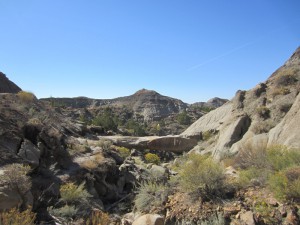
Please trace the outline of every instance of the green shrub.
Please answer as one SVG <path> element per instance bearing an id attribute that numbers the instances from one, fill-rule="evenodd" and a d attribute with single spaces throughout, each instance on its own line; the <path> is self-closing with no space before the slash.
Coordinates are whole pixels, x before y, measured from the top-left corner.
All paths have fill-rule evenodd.
<path id="1" fill-rule="evenodd" d="M 191 123 L 191 118 L 187 113 L 186 111 L 183 112 L 177 115 L 177 120 L 179 124 L 184 125 L 190 125 Z"/>
<path id="2" fill-rule="evenodd" d="M 274 193 L 277 198 L 285 200 L 294 200 L 299 201 L 300 199 L 300 166 L 296 166 L 298 167 L 294 167 L 288 168 L 283 171 L 278 172 L 271 176 L 268 182 L 269 187 Z"/>
<path id="3" fill-rule="evenodd" d="M 300 151 L 296 149 L 288 149 L 287 147 L 280 145 L 276 145 L 269 147 L 267 150 L 267 162 L 271 167 L 274 171 L 278 171 L 283 170 L 289 167 L 300 165 Z"/>
<path id="4" fill-rule="evenodd" d="M 145 161 L 148 163 L 158 164 L 156 165 L 160 164 L 160 157 L 156 154 L 151 153 L 147 153 L 145 156 Z"/>
<path id="5" fill-rule="evenodd" d="M 209 130 L 207 131 L 202 132 L 202 140 L 207 141 L 213 136 L 213 132 Z"/>
<path id="6" fill-rule="evenodd" d="M 170 193 L 170 188 L 167 186 L 161 183 L 157 183 L 153 181 L 149 181 L 141 184 L 137 191 L 137 194 L 134 201 L 136 209 L 140 212 L 149 213 L 153 208 L 162 207 L 167 202 L 168 196 Z"/>
<path id="7" fill-rule="evenodd" d="M 78 186 L 73 183 L 69 182 L 70 183 L 63 184 L 60 188 L 61 201 L 62 201 L 65 203 L 72 203 L 77 202 L 84 201 L 88 200 L 86 199 L 92 196 L 84 189 L 85 182 L 79 185 Z"/>
<path id="8" fill-rule="evenodd" d="M 270 171 L 262 168 L 251 167 L 244 170 L 241 170 L 239 173 L 238 182 L 238 186 L 242 188 L 251 186 L 264 185 L 266 182 L 270 173 Z"/>
<path id="9" fill-rule="evenodd" d="M 34 223 L 36 216 L 36 214 L 31 211 L 31 208 L 28 208 L 27 210 L 20 212 L 17 208 L 13 208 L 9 210 L 8 211 L 0 212 L 0 225 L 19 225 L 21 224 L 32 225 L 36 224 Z"/>
<path id="10" fill-rule="evenodd" d="M 20 101 L 27 102 L 31 102 L 35 100 L 36 98 L 36 97 L 33 93 L 25 91 L 21 91 L 17 93 L 17 96 L 22 100 Z"/>
<path id="11" fill-rule="evenodd" d="M 120 155 L 123 159 L 128 158 L 126 157 L 130 156 L 130 150 L 128 148 L 124 147 L 118 147 L 116 148 Z"/>
<path id="12" fill-rule="evenodd" d="M 104 113 L 98 116 L 92 120 L 92 124 L 98 126 L 102 126 L 106 131 L 111 130 L 116 131 L 118 126 L 118 122 L 116 117 L 113 114 L 112 110 L 110 108 L 106 108 L 104 111 Z"/>
<path id="13" fill-rule="evenodd" d="M 224 172 L 223 168 L 210 157 L 194 154 L 190 154 L 187 162 L 180 167 L 179 174 L 180 185 L 184 191 L 195 193 L 201 197 L 206 197 L 211 198 L 214 196 L 220 196 L 223 194 L 225 179 Z"/>
<path id="14" fill-rule="evenodd" d="M 130 119 L 126 124 L 126 128 L 131 131 L 131 133 L 135 136 L 145 136 L 146 134 L 146 132 L 143 126 L 142 126 L 137 122 L 132 119 Z"/>
<path id="15" fill-rule="evenodd" d="M 64 205 L 64 206 L 60 208 L 56 208 L 50 207 L 48 209 L 49 213 L 54 216 L 59 218 L 63 218 L 69 220 L 72 218 L 74 218 L 78 212 L 78 209 L 73 205 Z"/>

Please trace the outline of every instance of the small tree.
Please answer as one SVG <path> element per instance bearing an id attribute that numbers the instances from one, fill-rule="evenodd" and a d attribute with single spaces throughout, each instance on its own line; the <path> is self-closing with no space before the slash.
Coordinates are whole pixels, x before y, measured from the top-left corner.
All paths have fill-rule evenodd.
<path id="1" fill-rule="evenodd" d="M 178 124 L 185 125 L 189 125 L 191 122 L 191 118 L 187 113 L 186 111 L 183 112 L 177 115 L 177 121 L 180 123 Z"/>

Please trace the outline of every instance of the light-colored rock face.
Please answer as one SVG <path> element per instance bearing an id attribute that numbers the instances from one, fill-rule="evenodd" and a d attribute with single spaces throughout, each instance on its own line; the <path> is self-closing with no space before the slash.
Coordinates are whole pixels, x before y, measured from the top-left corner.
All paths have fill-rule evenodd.
<path id="1" fill-rule="evenodd" d="M 185 131 L 180 135 L 188 137 L 193 137 L 198 135 L 202 132 L 208 131 L 211 130 L 221 130 L 224 125 L 224 122 L 226 122 L 232 118 L 232 104 L 233 103 L 229 102 L 228 103 L 219 108 L 216 109 L 210 112 L 204 116 L 202 117 L 194 123 Z"/>
<path id="2" fill-rule="evenodd" d="M 181 136 L 190 137 L 198 137 L 199 145 L 193 149 L 201 152 L 201 145 L 205 147 L 203 153 L 211 152 L 216 159 L 220 159 L 229 155 L 236 153 L 247 143 L 262 143 L 270 145 L 277 144 L 285 145 L 288 147 L 300 148 L 300 135 L 299 131 L 300 125 L 300 47 L 283 66 L 273 73 L 268 80 L 264 83 L 259 84 L 249 91 L 238 91 L 234 98 L 219 108 L 210 112 L 202 117 L 188 128 Z M 214 139 L 205 140 L 205 132 L 213 131 L 215 135 Z M 210 144 L 205 146 L 206 141 Z"/>
<path id="3" fill-rule="evenodd" d="M 28 140 L 25 140 L 22 144 L 18 154 L 24 161 L 29 163 L 33 168 L 35 168 L 39 166 L 39 161 L 41 153 L 40 154 L 40 149 L 39 149 L 33 144 Z"/>
<path id="4" fill-rule="evenodd" d="M 300 99 L 300 95 L 299 93 L 293 105 L 289 111 L 280 123 L 271 130 L 269 134 L 269 138 L 268 145 L 276 144 L 280 144 L 300 149 Z"/>
<path id="5" fill-rule="evenodd" d="M 136 220 L 134 221 L 132 225 L 164 225 L 164 218 L 162 216 L 153 214 L 148 214 L 144 215 L 140 217 Z"/>
<path id="6" fill-rule="evenodd" d="M 120 136 L 105 136 L 105 139 L 112 141 L 115 145 L 130 148 L 143 149 L 158 150 L 171 151 L 169 152 L 181 153 L 187 151 L 191 149 L 197 144 L 197 140 L 178 136 L 165 136 L 161 137 L 155 136 L 142 137 Z"/>

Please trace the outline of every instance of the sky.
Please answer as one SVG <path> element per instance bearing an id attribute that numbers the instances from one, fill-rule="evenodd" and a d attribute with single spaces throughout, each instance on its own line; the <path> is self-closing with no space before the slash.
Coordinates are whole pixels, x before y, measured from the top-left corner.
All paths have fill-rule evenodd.
<path id="1" fill-rule="evenodd" d="M 33 92 L 38 98 L 49 97 L 71 97 L 84 96 L 92 98 L 107 99 L 130 95 L 143 88 L 154 90 L 162 94 L 183 100 L 188 103 L 205 101 L 216 96 L 223 98 L 231 99 L 238 90 L 247 90 L 264 81 L 289 58 L 300 44 L 300 0 L 253 0 L 249 1 L 233 0 L 88 0 L 0 0 L 0 71 L 24 90 Z"/>

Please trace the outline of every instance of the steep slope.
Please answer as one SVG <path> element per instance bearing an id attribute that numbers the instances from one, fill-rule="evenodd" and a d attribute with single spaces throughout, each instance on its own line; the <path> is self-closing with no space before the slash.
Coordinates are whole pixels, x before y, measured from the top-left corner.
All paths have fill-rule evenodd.
<path id="1" fill-rule="evenodd" d="M 300 134 L 296 131 L 300 126 L 299 114 L 300 68 L 300 48 L 298 48 L 288 61 L 281 67 L 271 75 L 267 81 L 258 85 L 249 91 L 238 91 L 233 99 L 217 109 L 205 115 L 189 127 L 182 135 L 186 137 L 198 137 L 199 145 L 195 147 L 195 150 L 201 151 L 205 148 L 206 152 L 211 152 L 215 158 L 219 159 L 238 152 L 240 148 L 248 143 L 268 143 L 268 145 L 281 144 L 293 147 L 300 147 Z"/>
<path id="2" fill-rule="evenodd" d="M 20 89 L 22 88 L 20 88 L 15 84 L 9 80 L 6 76 L 6 75 L 1 72 L 0 73 L 0 93 L 17 93 L 22 90 Z"/>

